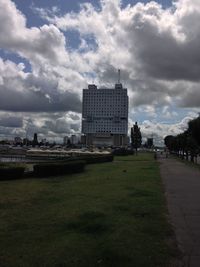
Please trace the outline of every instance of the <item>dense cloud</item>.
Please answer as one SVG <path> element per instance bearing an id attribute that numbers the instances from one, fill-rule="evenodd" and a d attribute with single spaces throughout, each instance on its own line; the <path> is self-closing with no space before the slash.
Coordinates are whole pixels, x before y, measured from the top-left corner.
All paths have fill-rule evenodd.
<path id="1" fill-rule="evenodd" d="M 22 117 L 10 116 L 5 116 L 1 118 L 0 116 L 0 126 L 13 128 L 19 128 L 23 127 L 23 122 Z"/>
<path id="2" fill-rule="evenodd" d="M 73 92 L 67 91 L 63 91 L 59 90 L 58 85 L 58 81 L 54 78 L 43 76 L 36 76 L 30 73 L 24 73 L 21 65 L 17 65 L 9 61 L 3 62 L 0 58 L 0 96 L 0 110 L 27 112 L 45 112 L 68 111 L 72 111 L 81 112 L 81 104 L 79 96 Z"/>
<path id="3" fill-rule="evenodd" d="M 146 138 L 152 137 L 154 140 L 154 144 L 159 145 L 163 145 L 163 139 L 168 135 L 174 135 L 174 136 L 186 130 L 188 126 L 188 122 L 196 117 L 196 113 L 190 113 L 183 119 L 180 122 L 176 123 L 165 123 L 152 121 L 148 120 L 144 120 L 140 125 L 143 141 L 144 142 L 148 139 Z M 133 123 L 134 122 L 130 120 L 129 123 L 129 128 L 132 127 Z"/>
<path id="4" fill-rule="evenodd" d="M 17 9 L 13 2 L 9 0 L 0 0 L 0 47 L 4 49 L 13 51 L 31 61 L 31 63 L 42 63 L 44 64 L 49 62 L 62 64 L 65 63 L 68 57 L 65 48 L 65 39 L 63 34 L 53 25 L 44 25 L 39 28 L 34 27 L 30 28 L 26 28 L 26 19 L 24 15 Z"/>
<path id="5" fill-rule="evenodd" d="M 150 2 L 146 4 L 139 3 L 134 6 L 127 6 L 124 10 L 120 6 L 120 1 L 111 0 L 109 1 L 102 1 L 102 7 L 101 11 L 96 10 L 92 5 L 88 4 L 83 7 L 80 13 L 69 13 L 61 17 L 47 18 L 62 30 L 76 29 L 82 36 L 90 34 L 94 36 L 98 47 L 97 51 L 99 56 L 96 71 L 103 75 L 103 79 L 107 77 L 109 72 L 113 73 L 113 68 L 120 67 L 125 74 L 126 80 L 134 92 L 140 96 L 135 100 L 131 101 L 137 105 L 144 104 L 144 96 L 142 93 L 145 83 L 146 90 L 150 93 L 154 90 L 154 85 L 160 89 L 156 89 L 162 104 L 162 100 L 168 96 L 178 96 L 180 92 L 177 90 L 177 86 L 173 86 L 173 81 L 179 82 L 186 81 L 196 82 L 200 80 L 200 49 L 199 45 L 200 39 L 200 10 L 198 1 L 191 1 L 185 0 L 177 1 L 171 8 L 165 9 L 160 5 L 155 2 Z M 97 56 L 87 53 L 85 56 L 92 60 L 97 60 Z M 173 92 L 169 92 L 163 81 L 168 81 L 171 85 L 168 84 L 169 88 L 173 88 Z M 141 79 L 142 83 L 138 86 L 137 79 Z M 194 106 L 200 105 L 195 101 Z M 145 104 L 149 104 L 148 97 Z M 183 87 L 183 93 L 187 89 Z M 137 88 L 142 86 L 142 89 Z"/>
<path id="6" fill-rule="evenodd" d="M 39 90 L 30 90 L 26 92 L 22 92 L 9 89 L 4 87 L 0 87 L 0 92 L 1 96 L 0 101 L 0 109 L 3 110 L 19 112 L 49 112 L 66 111 L 70 110 L 80 112 L 81 110 L 81 105 L 80 101 L 77 96 L 73 93 L 68 92 L 56 95 L 51 95 L 45 94 Z"/>
<path id="7" fill-rule="evenodd" d="M 130 119 L 137 120 L 135 110 L 141 108 L 141 112 L 149 114 L 149 119 L 144 122 L 142 127 L 147 134 L 147 122 L 154 118 L 158 123 L 149 123 L 151 130 L 161 137 L 160 120 L 165 118 L 176 117 L 172 107 L 196 108 L 200 107 L 200 46 L 200 2 L 196 0 L 176 0 L 170 8 L 164 8 L 156 2 L 150 2 L 146 4 L 139 3 L 122 8 L 120 0 L 100 0 L 101 8 L 96 8 L 88 3 L 81 5 L 79 13 L 71 12 L 59 15 L 59 8 L 47 9 L 35 8 L 36 13 L 46 19 L 46 23 L 40 27 L 28 27 L 26 17 L 11 0 L 0 0 L 0 50 L 13 53 L 29 62 L 31 69 L 27 71 L 23 63 L 17 64 L 9 60 L 0 59 L 0 110 L 9 113 L 0 113 L 0 134 L 5 135 L 8 131 L 11 135 L 39 132 L 44 136 L 54 136 L 80 132 L 81 92 L 91 81 L 103 86 L 110 86 L 117 81 L 117 68 L 121 69 L 121 78 L 124 85 L 129 89 L 130 107 Z M 80 38 L 80 44 L 78 48 L 70 48 L 66 37 L 68 32 L 76 32 Z M 173 122 L 173 128 L 162 126 L 165 132 L 178 133 L 181 125 Z M 163 108 L 163 114 L 155 113 L 158 107 Z"/>
<path id="8" fill-rule="evenodd" d="M 61 112 L 53 113 L 30 113 L 22 112 L 24 113 L 19 112 L 17 118 L 13 112 L 0 112 L 0 137 L 7 136 L 8 139 L 14 136 L 20 136 L 23 138 L 28 137 L 29 139 L 33 139 L 34 133 L 38 133 L 39 140 L 46 138 L 51 141 L 62 141 L 63 137 L 67 135 L 75 134 L 79 133 L 80 135 L 81 116 L 74 112 L 69 112 L 65 113 Z"/>

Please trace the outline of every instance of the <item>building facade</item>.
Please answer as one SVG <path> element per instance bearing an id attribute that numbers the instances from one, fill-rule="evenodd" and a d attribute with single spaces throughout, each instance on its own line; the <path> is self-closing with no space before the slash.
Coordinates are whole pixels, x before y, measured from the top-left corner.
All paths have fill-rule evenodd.
<path id="1" fill-rule="evenodd" d="M 82 133 L 85 135 L 86 145 L 107 146 L 127 146 L 128 118 L 128 100 L 127 89 L 123 88 L 122 83 L 115 84 L 115 88 L 109 89 L 98 89 L 96 85 L 88 85 L 88 89 L 83 89 L 82 119 Z"/>

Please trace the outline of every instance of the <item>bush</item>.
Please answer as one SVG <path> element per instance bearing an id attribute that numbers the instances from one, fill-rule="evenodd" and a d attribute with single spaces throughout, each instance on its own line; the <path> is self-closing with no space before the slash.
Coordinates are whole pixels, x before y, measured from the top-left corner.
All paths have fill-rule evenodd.
<path id="1" fill-rule="evenodd" d="M 76 173 L 84 171 L 84 169 L 86 162 L 84 161 L 72 161 L 70 162 L 60 162 L 48 163 L 38 164 L 34 165 L 34 175 L 39 176 L 51 176 L 62 175 L 72 173 Z"/>
<path id="2" fill-rule="evenodd" d="M 133 155 L 134 154 L 133 150 L 129 149 L 121 148 L 117 148 L 119 149 L 114 149 L 113 151 L 113 155 L 124 156 Z"/>
<path id="3" fill-rule="evenodd" d="M 104 155 L 99 154 L 101 155 L 87 155 L 75 156 L 68 159 L 63 160 L 62 162 L 74 162 L 82 160 L 86 162 L 86 164 L 100 163 L 111 162 L 113 161 L 114 157 L 112 154 L 105 154 L 107 155 L 103 154 Z"/>
<path id="4" fill-rule="evenodd" d="M 25 167 L 23 166 L 17 166 L 6 164 L 4 164 L 0 166 L 0 180 L 5 180 L 18 179 L 22 177 L 24 173 L 25 169 Z"/>
<path id="5" fill-rule="evenodd" d="M 86 162 L 87 164 L 102 163 L 108 162 L 112 162 L 114 157 L 114 156 L 110 154 L 108 155 L 100 155 L 92 156 L 94 155 L 90 156 L 91 155 L 83 157 L 82 157 Z"/>

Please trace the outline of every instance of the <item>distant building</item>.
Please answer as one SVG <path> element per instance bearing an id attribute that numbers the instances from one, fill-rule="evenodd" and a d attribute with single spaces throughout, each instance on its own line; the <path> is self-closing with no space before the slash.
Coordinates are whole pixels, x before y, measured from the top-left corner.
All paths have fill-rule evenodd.
<path id="1" fill-rule="evenodd" d="M 21 145 L 23 141 L 21 137 L 15 137 L 14 140 L 14 144 L 19 145 Z"/>
<path id="2" fill-rule="evenodd" d="M 63 138 L 63 144 L 66 145 L 68 144 L 68 140 L 69 138 L 70 137 L 66 136 Z"/>
<path id="3" fill-rule="evenodd" d="M 23 140 L 23 144 L 24 146 L 28 146 L 30 144 L 30 140 L 29 142 L 28 138 L 24 138 Z"/>
<path id="4" fill-rule="evenodd" d="M 128 100 L 127 89 L 123 88 L 122 84 L 120 83 L 115 84 L 115 88 L 105 89 L 98 89 L 96 85 L 92 84 L 88 85 L 88 89 L 83 89 L 82 119 L 82 132 L 85 136 L 86 141 L 86 145 L 107 146 L 126 146 L 128 141 L 127 135 L 128 129 Z"/>
<path id="5" fill-rule="evenodd" d="M 85 135 L 81 135 L 81 139 L 80 140 L 81 144 L 84 144 L 82 145 L 86 144 L 86 136 Z"/>
<path id="6" fill-rule="evenodd" d="M 78 137 L 75 135 L 71 135 L 70 140 L 72 145 L 74 145 L 78 143 Z"/>
<path id="7" fill-rule="evenodd" d="M 37 133 L 34 133 L 33 146 L 38 145 L 38 142 Z"/>
<path id="8" fill-rule="evenodd" d="M 47 144 L 47 139 L 45 138 L 44 137 L 41 141 L 42 144 L 45 145 Z"/>

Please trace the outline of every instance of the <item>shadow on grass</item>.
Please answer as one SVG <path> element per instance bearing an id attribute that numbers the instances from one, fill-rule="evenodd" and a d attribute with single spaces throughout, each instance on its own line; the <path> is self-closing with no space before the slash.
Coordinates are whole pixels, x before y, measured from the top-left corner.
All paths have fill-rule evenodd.
<path id="1" fill-rule="evenodd" d="M 131 258 L 127 251 L 111 248 L 104 248 L 102 251 L 101 255 L 101 259 L 100 266 L 105 266 L 109 267 L 120 266 L 120 267 L 125 266 L 130 266 L 131 262 Z"/>
<path id="2" fill-rule="evenodd" d="M 131 211 L 131 207 L 126 204 L 120 204 L 115 206 L 112 208 L 118 212 L 130 212 Z"/>
<path id="3" fill-rule="evenodd" d="M 158 216 L 158 213 L 153 209 L 147 206 L 148 207 L 141 207 L 140 205 L 138 206 L 133 206 L 125 204 L 120 204 L 122 205 L 117 205 L 113 207 L 114 210 L 118 212 L 123 212 L 125 217 L 126 216 L 133 217 L 137 219 L 147 218 L 154 218 Z M 137 203 L 136 205 L 138 205 Z"/>
<path id="4" fill-rule="evenodd" d="M 131 191 L 129 194 L 130 197 L 150 197 L 154 196 L 154 193 L 150 191 L 142 189 L 135 188 L 131 187 L 133 188 L 126 188 L 126 189 Z"/>
<path id="5" fill-rule="evenodd" d="M 158 213 L 155 212 L 155 210 L 143 207 L 139 207 L 141 208 L 134 208 L 132 212 L 131 211 L 131 215 L 135 217 L 136 218 L 154 218 L 158 216 Z"/>
<path id="6" fill-rule="evenodd" d="M 100 212 L 92 211 L 91 212 L 87 212 L 80 215 L 77 219 L 77 220 L 69 222 L 64 225 L 65 230 L 74 231 L 72 232 L 77 232 L 94 235 L 99 235 L 109 231 L 111 231 L 111 226 L 107 223 L 105 214 Z"/>
<path id="7" fill-rule="evenodd" d="M 8 202 L 4 203 L 0 203 L 0 210 L 4 210 L 13 209 L 17 207 L 17 204 L 12 202 Z"/>
<path id="8" fill-rule="evenodd" d="M 137 158 L 132 159 L 134 158 L 130 159 L 122 158 L 116 158 L 113 162 L 115 163 L 120 162 L 124 162 L 122 161 L 129 162 L 133 162 L 133 163 L 137 161 L 138 162 L 148 162 L 148 163 L 155 160 L 152 159 L 152 160 Z"/>
<path id="9" fill-rule="evenodd" d="M 155 170 L 156 168 L 156 166 L 148 166 L 150 167 L 146 167 L 140 168 L 143 170 Z"/>

